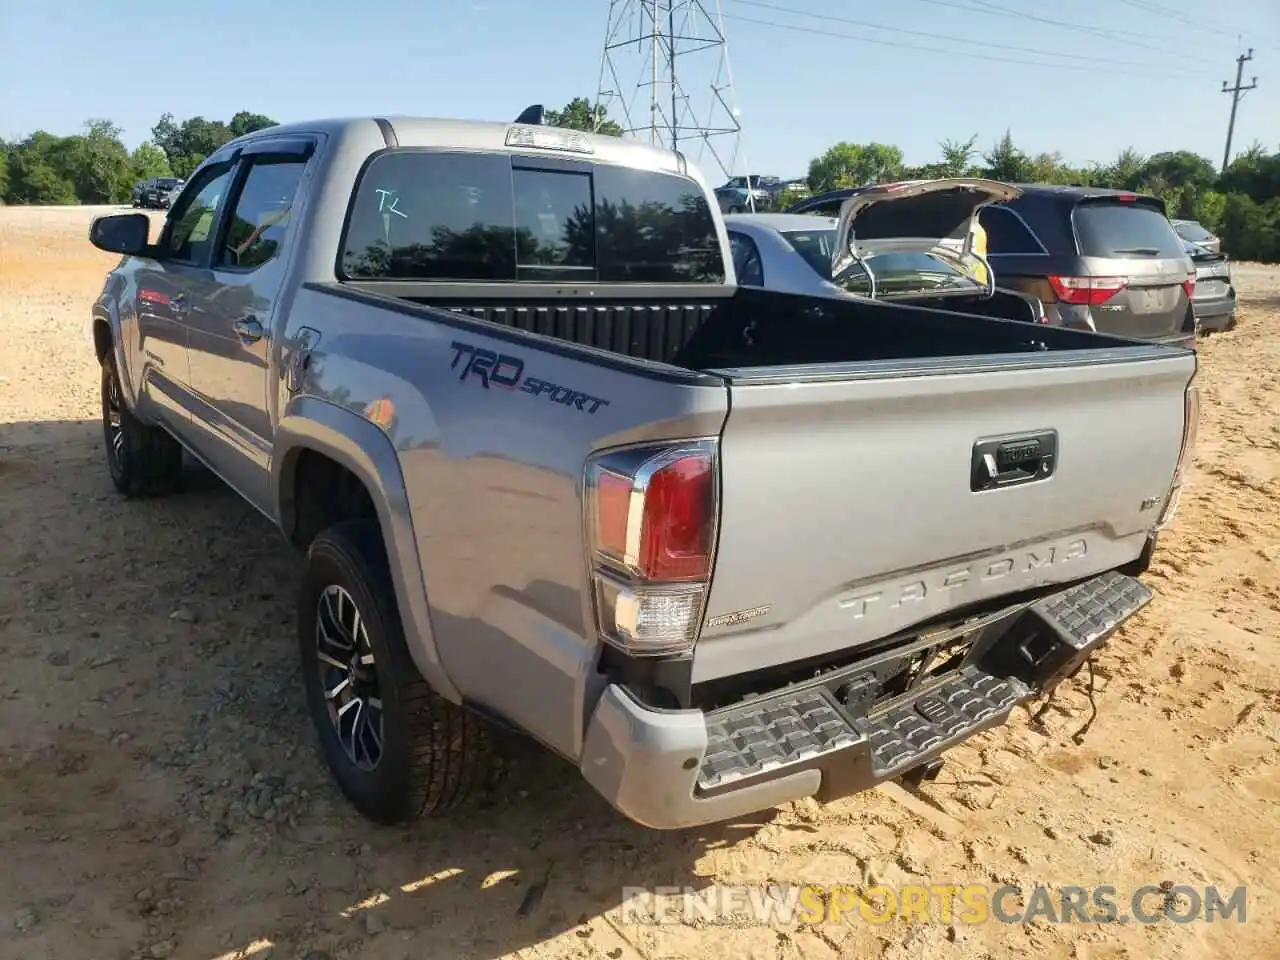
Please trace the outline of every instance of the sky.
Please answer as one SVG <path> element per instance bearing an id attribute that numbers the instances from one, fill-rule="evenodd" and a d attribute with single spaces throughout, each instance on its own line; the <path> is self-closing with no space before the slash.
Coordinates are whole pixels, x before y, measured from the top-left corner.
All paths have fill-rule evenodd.
<path id="1" fill-rule="evenodd" d="M 1243 78 L 1259 85 L 1241 100 L 1233 145 L 1280 148 L 1280 0 L 827 0 L 721 0 L 733 86 L 722 94 L 736 104 L 742 131 L 736 162 L 729 137 L 713 138 L 723 162 L 692 144 L 685 150 L 713 181 L 724 168 L 790 177 L 804 175 L 809 161 L 837 141 L 896 143 L 910 165 L 937 160 L 939 141 L 977 139 L 985 150 L 1009 128 L 1018 146 L 1030 153 L 1059 151 L 1067 162 L 1107 161 L 1130 145 L 1143 154 L 1186 147 L 1220 164 L 1232 97 L 1221 92 L 1223 80 L 1235 81 L 1236 54 L 1255 48 Z M 223 0 L 217 3 L 164 3 L 153 0 L 0 1 L 0 138 L 17 139 L 37 129 L 74 134 L 88 118 L 109 118 L 122 127 L 130 148 L 145 140 L 162 113 L 226 120 L 242 109 L 284 122 L 338 116 L 396 114 L 510 120 L 533 101 L 552 107 L 598 92 L 610 0 Z M 676 57 L 688 108 L 702 118 L 713 108 L 711 85 L 719 60 L 715 50 Z M 648 72 L 648 52 L 632 46 L 613 55 L 635 125 L 648 125 L 650 90 L 634 87 Z M 611 116 L 626 119 L 616 100 Z"/>

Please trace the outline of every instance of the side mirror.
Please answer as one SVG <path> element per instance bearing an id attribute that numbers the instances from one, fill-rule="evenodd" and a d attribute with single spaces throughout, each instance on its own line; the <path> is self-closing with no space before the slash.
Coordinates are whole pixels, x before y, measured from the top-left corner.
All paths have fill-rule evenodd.
<path id="1" fill-rule="evenodd" d="M 150 220 L 145 214 L 135 214 L 131 213 L 96 217 L 91 225 L 89 239 L 94 246 L 106 252 L 135 256 L 143 255 L 149 250 Z"/>

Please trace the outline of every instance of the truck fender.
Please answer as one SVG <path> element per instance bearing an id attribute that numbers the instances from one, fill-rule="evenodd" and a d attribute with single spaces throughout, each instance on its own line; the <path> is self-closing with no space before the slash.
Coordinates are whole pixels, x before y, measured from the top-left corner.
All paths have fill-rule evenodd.
<path id="1" fill-rule="evenodd" d="M 124 400 L 128 408 L 136 412 L 138 404 L 137 392 L 132 374 L 132 358 L 126 348 L 126 335 L 119 312 L 119 296 L 124 283 L 114 274 L 109 276 L 106 288 L 103 294 L 94 304 L 91 311 L 92 321 L 91 325 L 92 337 L 96 358 L 100 364 L 109 352 L 114 354 Z"/>
<path id="2" fill-rule="evenodd" d="M 352 472 L 368 490 L 379 519 L 408 649 L 420 673 L 438 695 L 459 704 L 462 697 L 446 676 L 434 641 L 425 582 L 404 481 L 396 449 L 389 438 L 379 427 L 352 410 L 318 398 L 303 396 L 290 400 L 276 429 L 272 470 L 281 528 L 288 534 L 295 523 L 294 478 L 300 454 L 306 449 L 328 457 Z"/>

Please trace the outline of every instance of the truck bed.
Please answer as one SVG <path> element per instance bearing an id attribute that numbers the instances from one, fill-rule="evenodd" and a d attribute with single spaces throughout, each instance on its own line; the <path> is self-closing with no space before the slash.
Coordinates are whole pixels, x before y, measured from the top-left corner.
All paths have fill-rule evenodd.
<path id="1" fill-rule="evenodd" d="M 1133 341 L 1072 330 L 897 303 L 830 300 L 748 288 L 729 289 L 691 297 L 671 288 L 638 294 L 634 286 L 614 297 L 606 288 L 586 296 L 578 291 L 547 291 L 535 288 L 513 297 L 511 284 L 496 288 L 396 283 L 346 283 L 314 285 L 359 300 L 374 298 L 451 311 L 501 326 L 633 358 L 698 370 L 873 361 L 1040 354 L 1046 351 L 1094 350 L 1133 345 Z"/>
<path id="2" fill-rule="evenodd" d="M 800 662 L 820 663 L 966 611 L 988 611 L 1024 594 L 1124 567 L 1141 555 L 1171 490 L 1185 429 L 1184 397 L 1197 365 L 1192 351 L 1097 334 L 899 304 L 836 300 L 744 289 L 718 296 L 678 298 L 662 291 L 624 297 L 428 295 L 422 288 L 392 292 L 328 285 L 337 295 L 416 319 L 461 325 L 477 320 L 475 334 L 502 336 L 501 326 L 573 343 L 566 358 L 661 379 L 692 379 L 724 394 L 725 417 L 717 435 L 721 494 L 715 565 L 691 675 L 694 687 Z"/>

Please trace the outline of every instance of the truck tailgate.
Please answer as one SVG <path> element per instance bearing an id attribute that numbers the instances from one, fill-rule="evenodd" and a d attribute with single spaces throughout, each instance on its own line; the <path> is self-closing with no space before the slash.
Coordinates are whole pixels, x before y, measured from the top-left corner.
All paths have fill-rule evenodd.
<path id="1" fill-rule="evenodd" d="M 952 610 L 1042 585 L 1076 580 L 1126 563 L 1139 555 L 1165 501 L 1181 449 L 1186 388 L 1196 369 L 1191 352 L 1151 354 L 1136 346 L 1131 359 L 1072 351 L 1014 365 L 992 362 L 985 371 L 959 362 L 947 369 L 874 370 L 870 364 L 839 375 L 811 367 L 789 376 L 782 370 L 725 371 L 732 401 L 721 439 L 722 505 L 714 574 L 692 671 L 697 682 L 856 648 Z"/>

